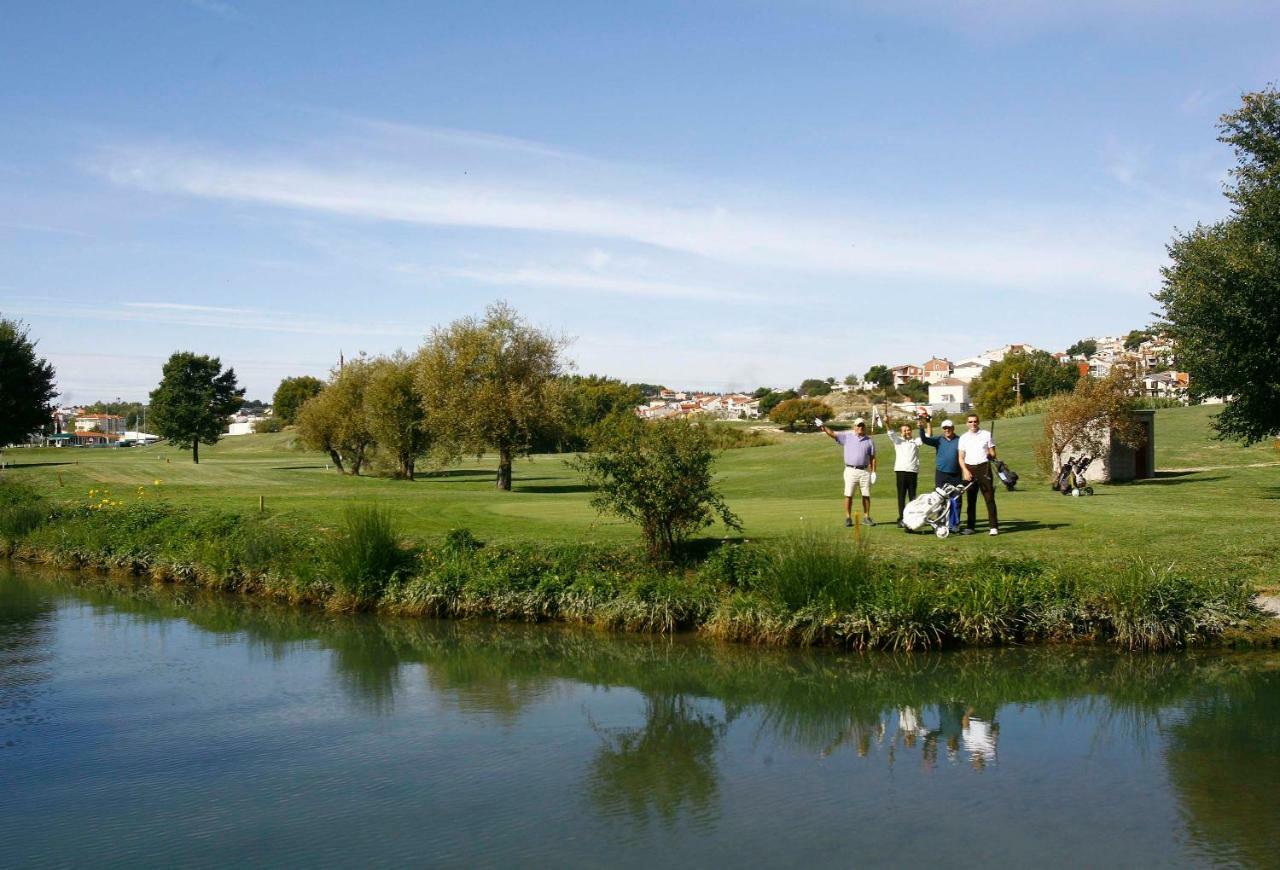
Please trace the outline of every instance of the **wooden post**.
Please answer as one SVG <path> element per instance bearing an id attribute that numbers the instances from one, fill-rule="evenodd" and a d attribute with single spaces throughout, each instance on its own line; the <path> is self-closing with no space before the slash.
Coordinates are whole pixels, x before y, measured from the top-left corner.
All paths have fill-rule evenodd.
<path id="1" fill-rule="evenodd" d="M 857 510 L 854 514 L 854 530 L 856 543 L 861 544 L 862 536 L 862 512 Z"/>
<path id="2" fill-rule="evenodd" d="M 259 497 L 259 511 L 264 513 L 265 509 L 265 496 L 261 495 Z"/>

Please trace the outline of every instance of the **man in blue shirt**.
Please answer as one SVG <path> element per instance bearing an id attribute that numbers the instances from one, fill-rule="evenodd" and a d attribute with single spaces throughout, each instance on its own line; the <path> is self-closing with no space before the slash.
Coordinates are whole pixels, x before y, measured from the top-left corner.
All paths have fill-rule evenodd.
<path id="1" fill-rule="evenodd" d="M 821 419 L 815 419 L 815 425 L 843 446 L 845 466 L 844 477 L 844 489 L 846 518 L 845 527 L 853 527 L 852 510 L 853 492 L 856 487 L 861 493 L 864 525 L 875 526 L 870 514 L 870 491 L 876 480 L 876 455 L 874 442 L 866 433 L 865 419 L 857 418 L 854 422 L 854 431 L 837 433 L 825 425 Z"/>
<path id="2" fill-rule="evenodd" d="M 963 480 L 958 454 L 959 438 L 955 433 L 953 420 L 945 419 L 941 425 L 943 432 L 942 437 L 932 437 L 932 419 L 922 411 L 920 418 L 920 434 L 922 442 L 935 448 L 937 452 L 935 466 L 935 487 L 940 487 L 945 484 L 963 485 Z M 960 506 L 958 498 L 952 498 L 948 513 L 948 524 L 952 532 L 958 530 L 960 523 Z"/>

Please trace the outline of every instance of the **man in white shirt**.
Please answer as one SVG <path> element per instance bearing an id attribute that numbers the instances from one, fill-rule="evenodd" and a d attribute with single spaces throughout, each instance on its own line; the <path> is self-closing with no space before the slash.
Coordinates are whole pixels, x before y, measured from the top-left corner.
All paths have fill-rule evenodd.
<path id="1" fill-rule="evenodd" d="M 912 427 L 904 423 L 897 432 L 889 431 L 889 437 L 895 448 L 895 462 L 894 467 L 897 489 L 898 513 L 897 526 L 903 527 L 902 517 L 904 506 L 916 498 L 917 492 L 919 465 L 919 449 L 922 443 L 921 438 L 912 436 Z"/>
<path id="2" fill-rule="evenodd" d="M 998 535 L 998 518 L 990 463 L 996 456 L 996 449 L 991 433 L 987 430 L 979 428 L 979 416 L 975 413 L 970 413 L 967 418 L 967 431 L 959 437 L 958 452 L 962 477 L 966 482 L 975 481 L 984 498 L 988 516 L 990 535 Z M 976 502 L 977 493 L 972 485 L 967 492 L 967 523 L 961 534 L 971 535 L 975 532 Z"/>

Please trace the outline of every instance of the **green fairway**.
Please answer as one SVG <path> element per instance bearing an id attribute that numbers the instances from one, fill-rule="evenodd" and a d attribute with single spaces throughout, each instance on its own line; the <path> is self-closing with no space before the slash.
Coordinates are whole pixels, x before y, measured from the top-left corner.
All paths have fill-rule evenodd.
<path id="1" fill-rule="evenodd" d="M 1054 493 L 1034 469 L 1031 448 L 1043 425 L 1039 416 L 1000 421 L 994 430 L 1001 456 L 1023 476 L 1018 492 L 998 491 L 1002 536 L 953 537 L 942 542 L 929 535 L 907 535 L 892 525 L 896 512 L 892 467 L 893 449 L 885 435 L 875 436 L 882 464 L 871 513 L 882 524 L 867 531 L 877 551 L 887 554 L 941 556 L 985 552 L 1033 555 L 1046 560 L 1105 560 L 1137 553 L 1158 561 L 1240 573 L 1263 589 L 1280 586 L 1276 549 L 1280 541 L 1280 454 L 1269 444 L 1248 448 L 1212 440 L 1209 423 L 1213 408 L 1163 409 L 1156 414 L 1157 479 L 1126 485 L 1100 486 L 1093 498 L 1066 498 Z M 189 453 L 163 446 L 123 449 L 73 448 L 5 451 L 6 475 L 33 483 L 57 500 L 88 502 L 88 490 L 107 487 L 114 498 L 133 499 L 144 486 L 144 498 L 254 512 L 263 496 L 269 512 L 294 514 L 333 524 L 347 504 L 377 502 L 392 510 L 403 532 L 422 539 L 464 526 L 484 540 L 591 540 L 611 542 L 638 540 L 637 530 L 610 517 L 598 517 L 588 504 L 590 493 L 560 455 L 539 456 L 516 463 L 513 493 L 493 489 L 494 462 L 471 460 L 411 483 L 376 477 L 346 478 L 326 468 L 325 456 L 296 449 L 290 432 L 230 438 L 202 451 L 200 465 L 191 464 Z M 778 435 L 771 445 L 726 451 L 716 466 L 728 504 L 743 519 L 745 538 L 776 537 L 807 524 L 843 534 L 840 448 L 822 434 Z M 922 449 L 921 487 L 932 483 L 933 449 Z M 979 529 L 985 525 L 985 511 L 979 499 Z M 724 534 L 717 525 L 707 535 Z"/>

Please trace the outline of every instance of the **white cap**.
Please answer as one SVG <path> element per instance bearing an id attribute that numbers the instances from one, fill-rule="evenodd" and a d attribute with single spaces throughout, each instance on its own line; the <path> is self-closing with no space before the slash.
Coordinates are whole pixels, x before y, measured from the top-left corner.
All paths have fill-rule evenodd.
<path id="1" fill-rule="evenodd" d="M 857 426 L 858 425 L 865 425 L 865 418 L 859 417 L 853 421 L 853 425 Z"/>
<path id="2" fill-rule="evenodd" d="M 941 424 L 941 428 L 954 428 L 954 422 L 950 419 L 945 419 Z"/>

